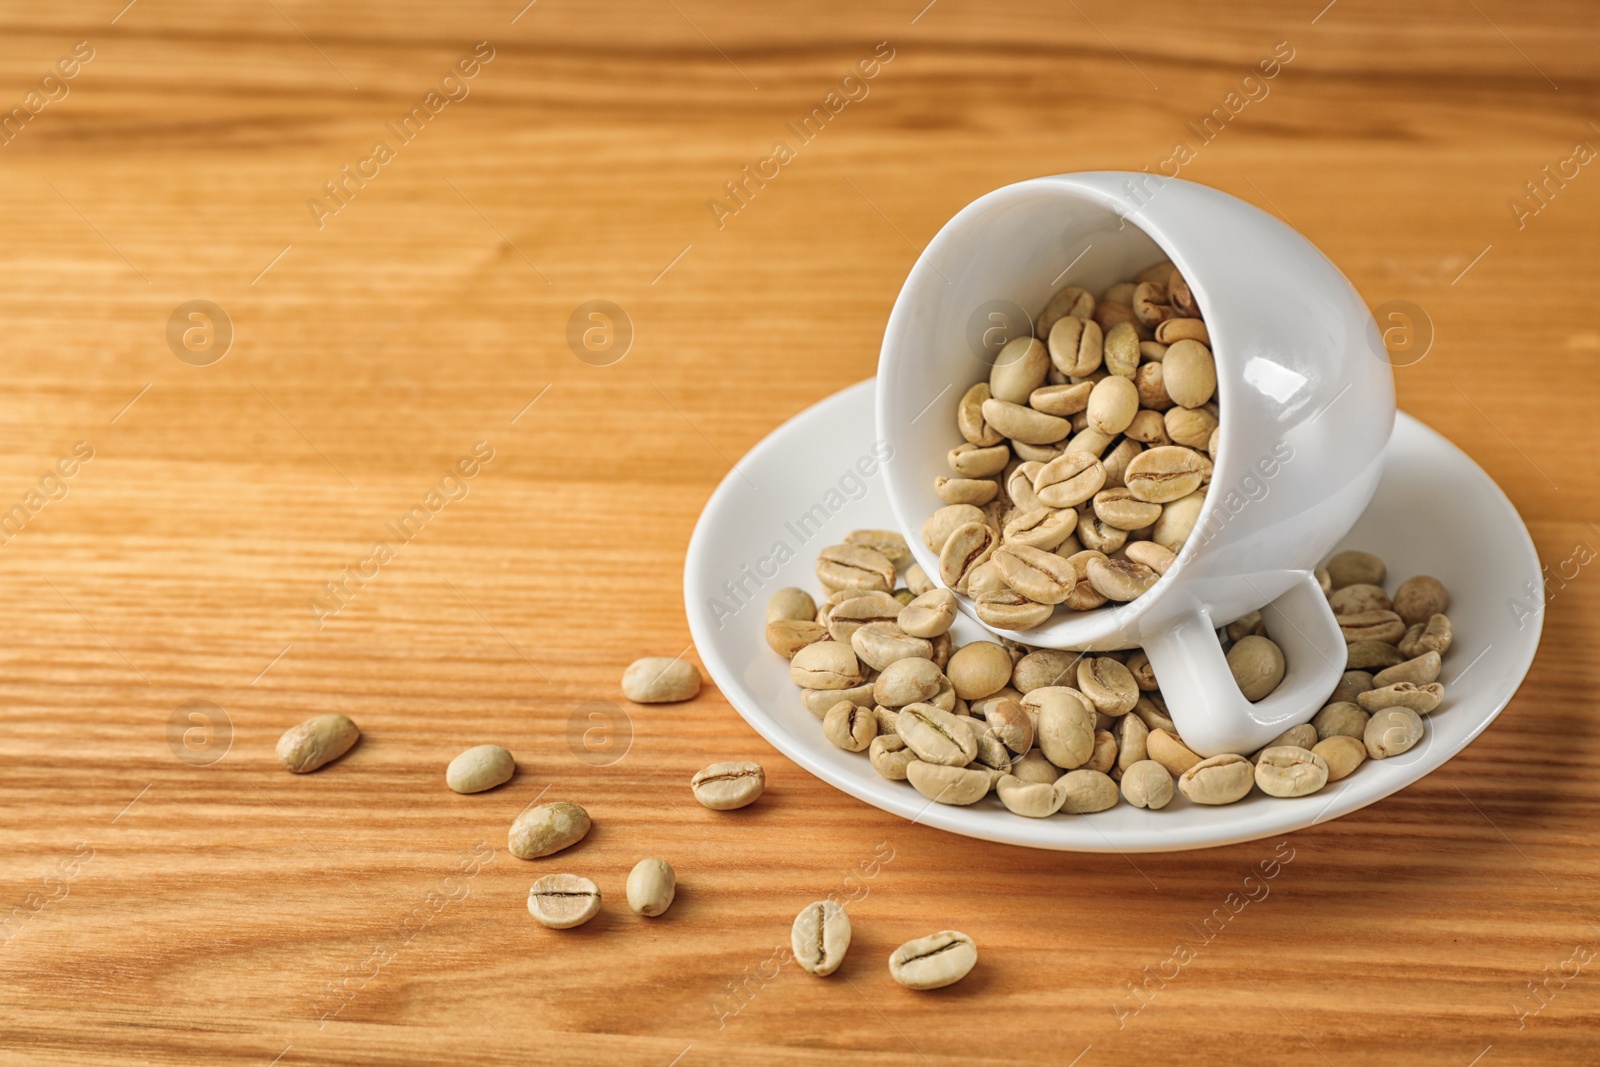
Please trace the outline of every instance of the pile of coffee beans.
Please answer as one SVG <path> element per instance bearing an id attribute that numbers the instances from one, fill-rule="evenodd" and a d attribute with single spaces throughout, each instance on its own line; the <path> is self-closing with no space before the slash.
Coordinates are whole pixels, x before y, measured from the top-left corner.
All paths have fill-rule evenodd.
<path id="1" fill-rule="evenodd" d="M 1201 757 L 1186 746 L 1166 711 L 1157 679 L 1143 650 L 1094 653 L 1040 649 L 999 639 L 956 646 L 949 635 L 957 613 L 953 592 L 933 585 L 896 533 L 865 529 L 822 551 L 815 570 L 825 592 L 821 602 L 799 587 L 777 591 L 767 605 L 766 642 L 787 659 L 803 705 L 822 722 L 824 737 L 844 751 L 864 753 L 878 774 L 907 783 L 932 802 L 968 806 L 992 794 L 1012 813 L 1034 818 L 1103 811 L 1123 801 L 1148 809 L 1164 809 L 1177 795 L 1206 806 L 1234 803 L 1257 789 L 1276 798 L 1306 796 L 1350 774 L 1366 759 L 1381 759 L 1408 751 L 1424 736 L 1422 719 L 1443 700 L 1439 666 L 1452 638 L 1447 590 L 1432 576 L 1411 577 L 1388 595 L 1384 563 L 1367 552 L 1341 552 L 1317 573 L 1347 640 L 1347 672 L 1312 722 L 1287 730 L 1255 753 Z M 1285 674 L 1284 655 L 1254 612 L 1218 631 L 1234 677 L 1246 699 L 1261 700 L 1279 685 Z"/>

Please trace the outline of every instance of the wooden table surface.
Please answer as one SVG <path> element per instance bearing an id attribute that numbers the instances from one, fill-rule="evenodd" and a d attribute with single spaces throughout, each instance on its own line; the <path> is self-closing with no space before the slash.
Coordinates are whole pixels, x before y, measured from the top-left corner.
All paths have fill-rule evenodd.
<path id="1" fill-rule="evenodd" d="M 25 109 L 0 134 L 5 223 L 0 228 L 0 513 L 0 591 L 11 608 L 0 668 L 0 1059 L 45 1064 L 621 1064 L 1594 1063 L 1600 1052 L 1600 740 L 1595 724 L 1597 614 L 1600 483 L 1592 440 L 1600 337 L 1591 281 L 1600 239 L 1600 79 L 1596 9 L 1577 0 L 1186 4 L 1081 0 L 738 4 L 683 0 L 313 4 L 298 0 L 6 3 L 0 17 L 0 107 Z M 1183 143 L 1181 172 L 1277 212 L 1328 252 L 1372 305 L 1410 300 L 1431 325 L 1432 348 L 1396 374 L 1401 405 L 1465 448 L 1511 495 L 1551 570 L 1544 646 L 1518 697 L 1481 739 L 1433 776 L 1370 809 L 1282 840 L 1161 857 L 1049 854 L 958 839 L 881 813 L 824 786 L 768 748 L 711 687 L 687 706 L 629 706 L 617 685 L 627 661 L 687 646 L 680 571 L 693 520 L 731 463 L 788 416 L 872 372 L 889 306 L 920 248 L 949 216 L 983 191 L 1036 174 L 1163 165 Z M 597 878 L 610 901 L 598 921 L 559 936 L 532 923 L 523 904 L 535 868 L 505 851 L 507 823 L 539 795 L 581 800 L 597 828 L 568 864 Z M 831 892 L 856 896 L 853 955 L 830 982 L 772 962 L 800 905 Z M 982 964 L 961 986 L 922 996 L 893 986 L 881 961 L 901 940 L 957 923 L 981 944 Z M 333 710 L 361 723 L 361 747 L 317 776 L 289 777 L 272 755 L 283 728 Z M 703 762 L 761 758 L 771 785 L 761 805 L 732 818 L 697 808 L 684 784 Z M 522 773 L 500 792 L 461 798 L 442 788 L 447 758 L 485 739 L 511 747 Z M 649 853 L 674 861 L 683 887 L 668 917 L 645 923 L 620 906 L 625 871 Z M 1271 887 L 1171 978 L 1172 948 L 1274 857 Z M 569 319 L 591 299 L 613 302 L 633 332 L 624 358 L 569 343 Z M 726 193 L 782 141 L 793 156 L 739 202 Z M 790 127 L 833 92 L 855 96 L 805 142 Z M 1208 141 L 1191 126 L 1235 93 L 1252 94 Z M 1244 79 L 1278 48 L 1293 54 L 1270 82 Z M 429 518 L 403 538 L 389 528 L 409 513 Z M 870 81 L 840 80 L 877 57 Z"/>

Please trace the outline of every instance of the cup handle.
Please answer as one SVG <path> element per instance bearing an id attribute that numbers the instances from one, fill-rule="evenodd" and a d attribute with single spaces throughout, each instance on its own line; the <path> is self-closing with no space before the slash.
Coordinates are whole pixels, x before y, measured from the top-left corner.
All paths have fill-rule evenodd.
<path id="1" fill-rule="evenodd" d="M 1346 668 L 1346 644 L 1332 610 L 1313 573 L 1300 571 L 1293 586 L 1261 611 L 1267 629 L 1284 652 L 1287 673 L 1275 691 L 1255 704 L 1242 695 L 1228 666 L 1207 607 L 1198 605 L 1176 624 L 1143 646 L 1160 686 L 1170 716 L 1186 746 L 1204 757 L 1225 753 L 1250 754 L 1290 727 L 1308 722 L 1324 704 Z"/>

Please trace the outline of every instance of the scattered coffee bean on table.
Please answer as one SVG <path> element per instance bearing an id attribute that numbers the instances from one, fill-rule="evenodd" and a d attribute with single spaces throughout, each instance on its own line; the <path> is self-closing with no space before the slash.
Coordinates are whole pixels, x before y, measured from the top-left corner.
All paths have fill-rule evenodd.
<path id="1" fill-rule="evenodd" d="M 765 783 L 764 768 L 753 760 L 712 763 L 695 774 L 691 780 L 691 789 L 697 801 L 709 809 L 723 811 L 739 809 L 751 804 L 763 794 Z"/>
<path id="2" fill-rule="evenodd" d="M 586 836 L 593 823 L 585 809 L 574 802 L 558 801 L 535 805 L 517 816 L 509 831 L 508 846 L 513 855 L 523 859 L 533 859 L 547 856 L 576 844 Z"/>
<path id="3" fill-rule="evenodd" d="M 909 989 L 922 991 L 945 987 L 959 981 L 969 973 L 978 961 L 975 941 L 960 931 L 947 930 L 903 944 L 889 956 L 889 972 L 896 982 Z"/>
<path id="4" fill-rule="evenodd" d="M 348 752 L 356 743 L 360 736 L 360 731 L 351 719 L 341 714 L 331 714 L 315 717 L 289 729 L 280 737 L 276 748 L 277 756 L 284 767 L 292 773 L 301 774 L 313 772 Z"/>
<path id="5" fill-rule="evenodd" d="M 680 658 L 646 657 L 634 661 L 626 670 L 622 679 L 622 690 L 628 699 L 637 703 L 666 703 L 687 701 L 698 695 L 702 684 L 700 675 L 694 665 Z"/>
<path id="6" fill-rule="evenodd" d="M 556 929 L 567 929 L 582 925 L 599 913 L 601 902 L 601 893 L 595 883 L 586 878 L 571 874 L 562 873 L 543 876 L 534 882 L 529 892 L 528 910 L 541 925 Z"/>
<path id="7" fill-rule="evenodd" d="M 791 944 L 793 956 L 803 969 L 813 975 L 826 976 L 834 972 L 843 961 L 851 940 L 851 924 L 843 906 L 832 900 L 821 900 L 806 906 L 795 919 L 791 931 Z"/>
<path id="8" fill-rule="evenodd" d="M 484 744 L 467 749 L 454 758 L 447 767 L 446 782 L 449 789 L 462 794 L 472 794 L 492 789 L 510 780 L 515 771 L 515 763 L 510 751 L 498 745 Z"/>
<path id="9" fill-rule="evenodd" d="M 676 876 L 673 867 L 665 861 L 651 858 L 640 861 L 631 871 L 626 882 L 626 895 L 629 906 L 635 912 L 648 918 L 662 915 L 672 904 L 676 894 Z"/>

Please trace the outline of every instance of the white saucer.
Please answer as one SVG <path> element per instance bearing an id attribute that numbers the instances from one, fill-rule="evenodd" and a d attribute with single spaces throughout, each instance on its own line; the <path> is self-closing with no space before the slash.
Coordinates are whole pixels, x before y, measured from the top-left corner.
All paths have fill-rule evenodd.
<path id="1" fill-rule="evenodd" d="M 781 426 L 741 459 L 710 499 L 693 533 L 685 566 L 685 599 L 692 635 L 702 661 L 723 694 L 758 732 L 793 761 L 847 793 L 893 814 L 963 835 L 1037 848 L 1098 852 L 1153 852 L 1217 846 L 1281 834 L 1347 814 L 1401 789 L 1442 765 L 1480 734 L 1506 705 L 1532 664 L 1542 625 L 1542 572 L 1535 549 L 1516 510 L 1489 477 L 1464 453 L 1409 415 L 1398 415 L 1382 483 L 1370 507 L 1341 546 L 1373 551 L 1389 563 L 1390 583 L 1421 572 L 1439 577 L 1451 591 L 1455 640 L 1443 667 L 1446 701 L 1428 719 L 1424 741 L 1405 755 L 1365 763 L 1350 777 L 1304 799 L 1277 799 L 1259 793 L 1226 808 L 1197 806 L 1178 796 L 1165 810 L 1147 811 L 1124 803 L 1099 814 L 1031 819 L 1010 813 L 992 795 L 971 808 L 931 804 L 907 784 L 879 777 L 864 755 L 840 751 L 824 738 L 820 722 L 803 708 L 785 662 L 764 643 L 764 604 L 773 591 L 789 585 L 820 593 L 812 567 L 818 551 L 858 528 L 895 528 L 878 458 L 890 450 L 876 439 L 871 379 L 822 401 Z M 984 637 L 978 625 L 962 617 L 954 633 L 958 644 Z"/>

